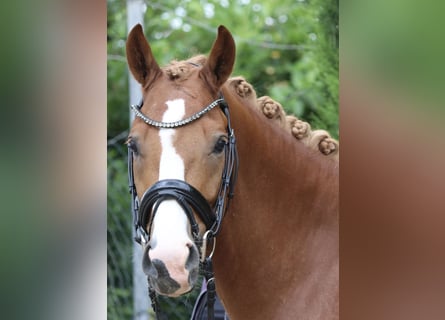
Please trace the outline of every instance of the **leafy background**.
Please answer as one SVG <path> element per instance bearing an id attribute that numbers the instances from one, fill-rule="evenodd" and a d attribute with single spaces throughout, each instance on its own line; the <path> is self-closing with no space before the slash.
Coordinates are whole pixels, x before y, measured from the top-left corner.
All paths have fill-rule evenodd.
<path id="1" fill-rule="evenodd" d="M 258 97 L 267 95 L 281 103 L 287 112 L 311 123 L 312 128 L 327 129 L 333 137 L 338 138 L 338 0 L 293 0 L 271 1 L 237 0 L 200 1 L 188 0 L 177 1 L 169 0 L 145 1 L 144 30 L 159 64 L 164 65 L 174 59 L 181 60 L 200 53 L 207 54 L 215 38 L 217 27 L 223 23 L 231 32 L 237 45 L 236 63 L 232 75 L 242 75 L 255 87 Z M 132 315 L 131 217 L 126 172 L 126 151 L 123 144 L 129 127 L 128 76 L 125 54 L 127 27 L 126 0 L 108 0 L 107 41 L 108 59 L 107 70 L 108 89 L 108 252 L 108 319 L 130 319 Z M 189 316 L 196 292 L 173 305 L 164 301 L 162 306 L 169 314 L 169 319 L 183 319 Z"/>

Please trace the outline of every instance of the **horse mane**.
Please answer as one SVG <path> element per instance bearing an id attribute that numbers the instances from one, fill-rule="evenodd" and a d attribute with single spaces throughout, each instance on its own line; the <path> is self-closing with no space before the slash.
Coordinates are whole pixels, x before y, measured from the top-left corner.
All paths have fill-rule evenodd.
<path id="1" fill-rule="evenodd" d="M 256 93 L 252 85 L 246 81 L 243 77 L 239 76 L 228 79 L 227 83 L 233 92 L 246 102 L 248 102 L 263 114 L 270 122 L 284 130 L 292 136 L 299 142 L 327 158 L 331 159 L 338 162 L 339 156 L 339 142 L 331 137 L 328 131 L 321 129 L 311 130 L 311 125 L 307 122 L 297 118 L 296 116 L 287 114 L 281 104 L 268 96 L 257 97 Z"/>
<path id="2" fill-rule="evenodd" d="M 261 98 L 256 99 L 255 95 L 255 91 L 246 90 L 243 86 L 235 85 L 237 82 L 239 85 L 240 80 L 245 78 L 239 77 L 235 77 L 229 79 L 226 83 L 231 95 L 237 99 L 249 112 L 251 116 L 258 125 L 262 127 L 265 134 L 264 139 L 265 143 L 269 143 L 273 145 L 280 145 L 280 147 L 273 149 L 288 158 L 287 164 L 292 165 L 293 161 L 289 157 L 295 154 L 295 160 L 304 158 L 307 162 L 320 164 L 320 168 L 325 167 L 338 167 L 338 157 L 330 157 L 321 152 L 313 137 L 312 139 L 313 132 L 317 135 L 319 134 L 318 130 L 312 131 L 307 133 L 311 136 L 305 136 L 305 139 L 298 139 L 291 133 L 286 120 L 287 116 L 283 109 L 284 118 L 283 122 L 267 117 L 264 112 L 260 103 Z M 289 147 L 291 145 L 295 147 L 295 153 L 293 153 Z M 301 157 L 304 152 L 305 156 Z M 338 147 L 336 150 L 338 155 Z M 250 92 L 247 95 L 246 91 Z M 267 98 L 273 101 L 270 97 Z M 243 79 L 241 83 L 245 81 Z M 324 130 L 319 130 L 325 132 Z"/>

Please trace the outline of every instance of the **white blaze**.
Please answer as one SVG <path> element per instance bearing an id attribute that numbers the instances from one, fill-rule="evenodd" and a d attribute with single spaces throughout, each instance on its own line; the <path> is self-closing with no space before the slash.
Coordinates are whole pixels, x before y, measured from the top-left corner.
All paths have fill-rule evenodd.
<path id="1" fill-rule="evenodd" d="M 182 158 L 177 153 L 173 144 L 173 142 L 176 131 L 175 129 L 160 129 L 159 133 L 161 141 L 162 150 L 160 162 L 159 180 L 166 179 L 177 179 L 184 180 L 184 164 Z M 168 108 L 163 117 L 162 122 L 173 122 L 181 120 L 185 114 L 184 100 L 180 99 L 166 102 Z"/>
<path id="2" fill-rule="evenodd" d="M 178 250 L 183 250 L 182 245 L 186 243 L 189 239 L 188 232 L 188 220 L 183 210 L 175 200 L 165 200 L 159 206 L 153 222 L 152 239 L 152 246 L 154 250 L 153 254 L 157 257 L 150 257 L 165 260 L 175 257 Z M 184 161 L 177 153 L 173 143 L 175 135 L 177 131 L 174 129 L 165 129 L 163 128 L 159 130 L 159 134 L 162 147 L 159 170 L 159 180 L 166 179 L 175 179 L 184 180 Z M 162 120 L 164 122 L 172 122 L 181 120 L 185 114 L 185 105 L 182 99 L 175 100 L 166 102 L 168 108 L 164 114 Z"/>

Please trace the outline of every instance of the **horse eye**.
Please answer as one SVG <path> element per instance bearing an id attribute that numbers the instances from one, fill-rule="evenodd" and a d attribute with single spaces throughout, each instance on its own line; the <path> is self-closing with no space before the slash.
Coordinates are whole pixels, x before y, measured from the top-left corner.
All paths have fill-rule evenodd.
<path id="1" fill-rule="evenodd" d="M 223 136 L 219 138 L 214 147 L 213 152 L 213 153 L 218 154 L 220 154 L 224 149 L 227 143 L 227 138 Z"/>

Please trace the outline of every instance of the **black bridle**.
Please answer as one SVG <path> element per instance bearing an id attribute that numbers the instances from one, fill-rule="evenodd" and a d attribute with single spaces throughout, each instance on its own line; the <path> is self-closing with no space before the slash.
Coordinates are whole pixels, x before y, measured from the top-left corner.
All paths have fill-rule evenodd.
<path id="1" fill-rule="evenodd" d="M 133 150 L 128 147 L 128 167 L 129 187 L 132 201 L 133 223 L 135 230 L 135 241 L 145 247 L 149 244 L 151 227 L 154 217 L 161 202 L 165 200 L 175 200 L 183 209 L 189 220 L 194 241 L 200 254 L 200 270 L 207 281 L 208 303 L 208 320 L 214 319 L 213 308 L 215 297 L 215 287 L 212 264 L 213 249 L 210 255 L 206 257 L 206 250 L 207 244 L 213 241 L 213 246 L 215 246 L 216 237 L 219 232 L 224 215 L 234 194 L 234 186 L 237 178 L 238 160 L 234 130 L 231 125 L 229 107 L 221 93 L 219 98 L 195 114 L 185 119 L 174 122 L 159 122 L 148 117 L 141 112 L 143 101 L 136 105 L 131 106 L 137 116 L 150 126 L 172 129 L 186 125 L 200 118 L 215 107 L 219 105 L 227 119 L 227 127 L 228 141 L 224 147 L 225 157 L 225 162 L 218 194 L 213 208 L 200 192 L 185 181 L 174 179 L 166 179 L 158 181 L 145 191 L 139 202 L 137 195 L 133 170 Z M 149 292 L 153 308 L 157 315 L 159 310 L 155 290 L 149 285 Z M 202 239 L 199 235 L 199 227 L 193 213 L 198 215 L 207 228 Z"/>

